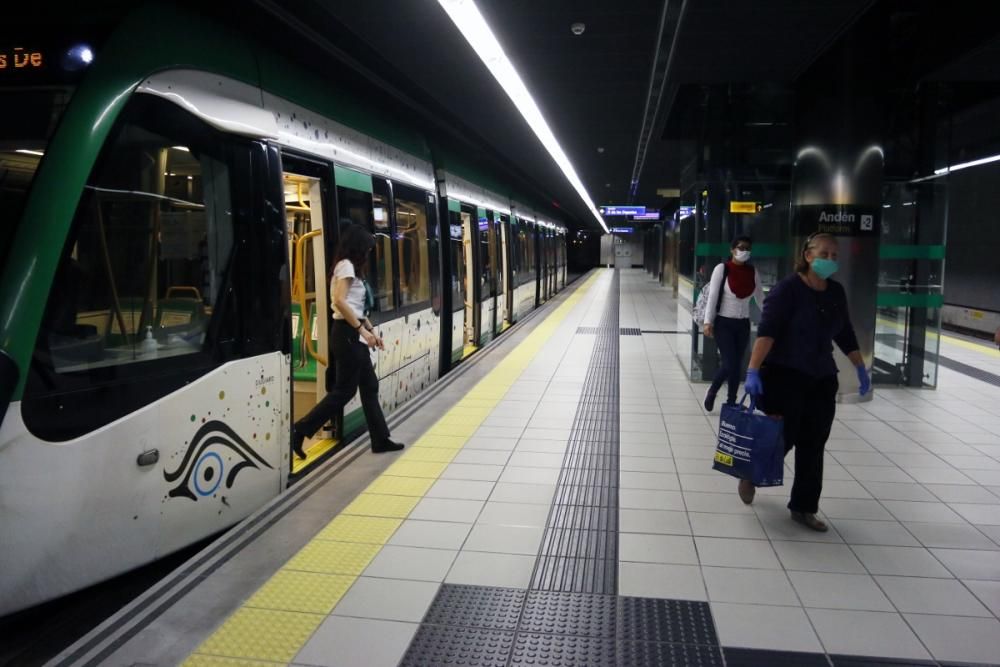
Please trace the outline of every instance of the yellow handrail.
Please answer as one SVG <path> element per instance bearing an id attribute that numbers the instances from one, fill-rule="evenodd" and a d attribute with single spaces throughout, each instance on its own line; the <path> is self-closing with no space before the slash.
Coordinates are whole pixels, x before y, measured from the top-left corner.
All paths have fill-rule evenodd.
<path id="1" fill-rule="evenodd" d="M 293 281 L 293 287 L 297 286 L 298 293 L 293 295 L 299 303 L 302 317 L 306 319 L 303 328 L 303 340 L 307 354 L 324 366 L 328 365 L 326 357 L 318 354 L 313 345 L 311 335 L 311 322 L 309 318 L 305 288 L 305 242 L 315 237 L 322 235 L 322 230 L 314 230 L 304 234 L 296 241 L 295 256 L 296 275 Z"/>

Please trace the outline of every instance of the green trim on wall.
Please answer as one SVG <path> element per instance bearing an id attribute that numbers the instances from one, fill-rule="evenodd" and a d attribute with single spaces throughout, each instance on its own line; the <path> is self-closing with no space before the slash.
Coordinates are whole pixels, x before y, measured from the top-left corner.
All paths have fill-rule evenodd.
<path id="1" fill-rule="evenodd" d="M 334 165 L 334 170 L 335 184 L 338 186 L 373 194 L 373 180 L 371 175 L 338 165 Z"/>
<path id="2" fill-rule="evenodd" d="M 770 243 L 753 243 L 752 256 L 760 258 L 779 258 L 788 256 L 788 246 L 784 244 Z M 722 243 L 715 243 L 701 242 L 696 245 L 695 251 L 697 256 L 702 257 L 722 257 L 730 255 L 730 244 L 726 242 Z"/>
<path id="3" fill-rule="evenodd" d="M 452 198 L 448 198 L 447 201 L 449 211 L 459 213 L 461 212 L 461 203 L 459 200 Z"/>
<path id="4" fill-rule="evenodd" d="M 942 294 L 919 294 L 892 292 L 880 292 L 877 294 L 876 305 L 879 307 L 900 307 L 923 308 L 941 308 L 944 304 L 944 299 Z"/>
<path id="5" fill-rule="evenodd" d="M 879 255 L 880 259 L 918 259 L 941 260 L 945 259 L 945 245 L 881 245 L 879 249 Z"/>

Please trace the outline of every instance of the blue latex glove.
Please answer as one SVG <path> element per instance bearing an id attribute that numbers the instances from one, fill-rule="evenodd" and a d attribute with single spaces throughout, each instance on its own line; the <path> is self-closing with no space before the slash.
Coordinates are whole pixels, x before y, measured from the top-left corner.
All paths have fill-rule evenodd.
<path id="1" fill-rule="evenodd" d="M 763 386 L 760 378 L 758 369 L 749 369 L 748 368 L 744 387 L 746 392 L 756 399 L 758 397 L 763 396 Z"/>
<path id="2" fill-rule="evenodd" d="M 859 395 L 864 396 L 871 390 L 871 383 L 870 378 L 864 365 L 861 365 L 856 367 L 857 376 L 859 381 Z"/>

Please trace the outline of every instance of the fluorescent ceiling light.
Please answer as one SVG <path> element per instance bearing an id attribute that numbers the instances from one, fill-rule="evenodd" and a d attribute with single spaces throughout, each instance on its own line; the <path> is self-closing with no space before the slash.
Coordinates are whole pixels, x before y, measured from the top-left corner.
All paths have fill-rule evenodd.
<path id="1" fill-rule="evenodd" d="M 15 152 L 25 154 L 36 156 L 43 156 L 44 152 L 43 151 L 27 149 L 16 149 Z"/>
<path id="2" fill-rule="evenodd" d="M 967 168 L 998 161 L 1000 161 L 1000 154 L 987 157 L 967 162 L 966 162 L 935 170 L 935 175 L 942 175 Z"/>
<path id="3" fill-rule="evenodd" d="M 608 228 L 565 153 L 559 144 L 537 105 L 475 4 L 474 0 L 437 0 L 441 6 L 501 86 L 545 148 L 564 174 L 602 228 L 608 234 Z"/>

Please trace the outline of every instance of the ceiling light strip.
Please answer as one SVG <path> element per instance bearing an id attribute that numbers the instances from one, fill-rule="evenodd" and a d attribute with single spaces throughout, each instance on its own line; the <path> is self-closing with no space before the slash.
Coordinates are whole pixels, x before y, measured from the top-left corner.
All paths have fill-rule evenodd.
<path id="1" fill-rule="evenodd" d="M 552 132 L 543 115 L 473 0 L 437 0 L 441 6 L 501 86 L 542 144 L 559 167 L 604 231 L 608 233 L 608 228 L 582 183 L 574 168 Z"/>

